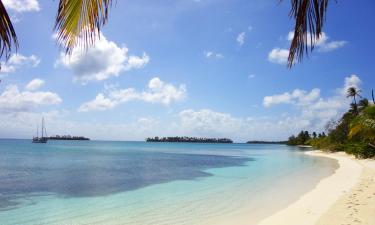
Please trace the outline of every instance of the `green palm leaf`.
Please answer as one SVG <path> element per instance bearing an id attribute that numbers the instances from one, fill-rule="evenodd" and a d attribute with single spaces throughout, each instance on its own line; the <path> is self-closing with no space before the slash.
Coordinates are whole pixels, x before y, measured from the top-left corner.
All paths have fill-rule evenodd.
<path id="1" fill-rule="evenodd" d="M 289 53 L 288 62 L 288 68 L 292 67 L 295 59 L 301 61 L 304 55 L 304 53 L 308 54 L 309 50 L 313 50 L 317 40 L 319 40 L 322 33 L 322 29 L 325 21 L 325 16 L 329 0 L 291 0 L 292 7 L 289 16 L 295 20 L 294 31 L 294 37 L 292 40 Z M 310 49 L 308 43 L 310 42 Z M 312 35 L 307 35 L 310 33 Z"/>
<path id="2" fill-rule="evenodd" d="M 9 16 L 6 10 L 2 1 L 0 0 L 0 58 L 5 54 L 5 58 L 9 58 L 11 50 L 13 45 L 17 51 L 18 47 L 18 44 L 17 37 Z"/>
<path id="3" fill-rule="evenodd" d="M 107 22 L 108 16 L 108 9 L 112 4 L 112 0 L 60 0 L 58 11 L 56 18 L 55 29 L 57 32 L 57 40 L 60 45 L 65 48 L 67 53 L 70 53 L 73 48 L 78 46 L 79 47 L 86 48 L 94 44 L 95 40 L 100 34 L 101 27 Z"/>

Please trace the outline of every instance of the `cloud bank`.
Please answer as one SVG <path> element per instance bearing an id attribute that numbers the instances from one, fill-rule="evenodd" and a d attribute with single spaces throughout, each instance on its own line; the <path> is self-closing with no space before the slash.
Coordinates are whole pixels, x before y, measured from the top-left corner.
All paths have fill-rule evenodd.
<path id="1" fill-rule="evenodd" d="M 36 55 L 25 56 L 21 54 L 12 54 L 8 61 L 4 62 L 0 62 L 1 64 L 1 68 L 0 72 L 3 73 L 12 73 L 16 72 L 16 70 L 26 66 L 27 67 L 37 67 L 41 61 Z"/>
<path id="2" fill-rule="evenodd" d="M 172 84 L 166 83 L 158 77 L 153 77 L 148 83 L 148 88 L 144 91 L 138 91 L 133 88 L 122 89 L 112 88 L 109 89 L 107 94 L 99 93 L 94 100 L 84 103 L 80 106 L 78 110 L 79 112 L 98 111 L 103 111 L 114 108 L 114 107 L 127 102 L 132 101 L 142 101 L 152 103 L 157 103 L 161 104 L 168 105 L 174 101 L 179 101 L 185 98 L 186 94 L 186 87 L 182 84 L 177 87 Z"/>
<path id="3" fill-rule="evenodd" d="M 40 82 L 41 81 L 33 80 L 26 86 L 26 90 L 20 91 L 17 85 L 10 85 L 6 86 L 4 91 L 0 95 L 0 112 L 4 113 L 25 112 L 30 111 L 40 106 L 53 105 L 61 103 L 62 99 L 55 93 L 52 92 L 36 91 L 31 90 L 33 89 L 35 90 L 42 86 Z"/>
<path id="4" fill-rule="evenodd" d="M 3 3 L 6 8 L 20 13 L 21 12 L 40 11 L 40 9 L 39 2 L 36 0 L 2 0 Z"/>
<path id="5" fill-rule="evenodd" d="M 116 43 L 107 40 L 105 36 L 101 34 L 99 39 L 94 43 L 96 44 L 85 51 L 78 48 L 73 49 L 71 56 L 66 56 L 65 53 L 60 53 L 60 56 L 56 63 L 56 66 L 61 65 L 73 71 L 74 75 L 74 80 L 82 83 L 86 83 L 90 81 L 100 81 L 119 76 L 123 72 L 141 68 L 150 62 L 150 58 L 145 52 L 141 56 L 129 55 L 129 49 L 126 47 L 119 47 Z"/>

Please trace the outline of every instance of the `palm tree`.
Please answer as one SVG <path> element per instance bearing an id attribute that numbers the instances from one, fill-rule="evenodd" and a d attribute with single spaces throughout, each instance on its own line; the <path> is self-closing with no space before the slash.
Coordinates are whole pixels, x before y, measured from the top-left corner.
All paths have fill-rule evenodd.
<path id="1" fill-rule="evenodd" d="M 374 91 L 372 88 L 372 98 L 373 104 L 375 104 Z"/>
<path id="2" fill-rule="evenodd" d="M 347 91 L 347 96 L 348 98 L 351 97 L 353 98 L 355 106 L 356 104 L 357 106 L 356 97 L 357 96 L 361 97 L 361 95 L 359 93 L 362 91 L 360 90 L 355 87 L 349 87 Z"/>
<path id="3" fill-rule="evenodd" d="M 70 53 L 73 48 L 79 46 L 85 49 L 89 46 L 93 44 L 100 35 L 101 27 L 107 22 L 109 9 L 112 4 L 112 0 L 59 0 L 59 4 L 54 29 L 57 33 L 57 41 L 61 47 L 65 49 L 66 53 Z M 18 42 L 16 33 L 2 0 L 0 0 L 0 58 L 4 56 L 8 59 L 12 50 L 12 46 L 17 52 L 18 46 Z"/>

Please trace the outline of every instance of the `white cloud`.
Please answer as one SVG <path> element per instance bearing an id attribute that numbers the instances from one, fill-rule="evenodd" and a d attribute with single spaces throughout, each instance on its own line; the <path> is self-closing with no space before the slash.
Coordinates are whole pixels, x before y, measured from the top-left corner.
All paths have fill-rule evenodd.
<path id="1" fill-rule="evenodd" d="M 241 119 L 234 118 L 229 114 L 217 112 L 213 111 L 209 109 L 204 109 L 197 111 L 191 109 L 187 109 L 189 110 L 184 110 L 179 113 L 180 123 L 181 127 L 188 132 L 195 132 L 199 134 L 204 134 L 211 133 L 211 135 L 230 132 L 236 132 L 240 128 L 242 123 Z"/>
<path id="2" fill-rule="evenodd" d="M 309 93 L 303 90 L 297 89 L 296 89 L 292 92 L 291 93 L 287 92 L 284 93 L 279 95 L 265 96 L 263 101 L 263 105 L 267 107 L 278 104 L 288 104 L 303 105 L 307 105 L 316 100 L 320 97 L 320 89 L 314 88 L 316 89 L 312 89 Z"/>
<path id="3" fill-rule="evenodd" d="M 263 105 L 267 107 L 277 104 L 286 103 L 291 103 L 291 101 L 292 97 L 290 93 L 286 92 L 285 93 L 277 95 L 269 96 L 265 96 L 263 101 Z"/>
<path id="4" fill-rule="evenodd" d="M 208 109 L 204 109 L 198 110 L 188 109 L 181 111 L 178 115 L 178 120 L 174 125 L 173 134 L 194 136 L 227 137 L 242 141 L 253 140 L 286 140 L 288 136 L 296 133 L 302 130 L 307 130 L 320 132 L 324 130 L 325 124 L 332 119 L 338 119 L 349 106 L 350 99 L 347 99 L 344 91 L 347 87 L 360 85 L 360 80 L 357 75 L 352 75 L 345 78 L 345 82 L 343 86 L 337 90 L 334 95 L 324 98 L 320 95 L 320 90 L 316 88 L 308 92 L 300 89 L 296 89 L 290 92 L 286 92 L 280 95 L 266 96 L 263 103 L 267 107 L 277 104 L 287 104 L 292 105 L 296 109 L 295 113 L 291 113 L 270 117 L 237 117 L 228 113 L 218 112 Z"/>
<path id="5" fill-rule="evenodd" d="M 114 107 L 118 104 L 118 103 L 111 99 L 105 97 L 103 93 L 99 93 L 94 100 L 87 102 L 81 105 L 78 111 L 82 112 L 95 111 L 102 111 L 110 109 Z"/>
<path id="6" fill-rule="evenodd" d="M 334 41 L 327 43 L 321 46 L 319 46 L 318 51 L 323 52 L 327 52 L 332 51 L 336 49 L 340 48 L 347 44 L 347 41 Z"/>
<path id="7" fill-rule="evenodd" d="M 256 77 L 256 75 L 255 74 L 251 74 L 247 76 L 249 77 L 247 78 L 252 79 Z"/>
<path id="8" fill-rule="evenodd" d="M 116 43 L 107 40 L 102 34 L 95 44 L 96 45 L 91 47 L 86 51 L 78 48 L 74 49 L 69 57 L 62 53 L 60 55 L 60 59 L 56 62 L 56 66 L 60 64 L 73 71 L 75 80 L 84 83 L 94 80 L 99 81 L 108 79 L 113 76 L 118 76 L 123 72 L 144 67 L 149 61 L 150 57 L 144 52 L 142 56 L 128 55 L 128 48 L 124 47 L 120 48 Z"/>
<path id="9" fill-rule="evenodd" d="M 37 78 L 35 79 L 34 79 L 28 83 L 25 87 L 26 90 L 30 91 L 34 91 L 42 87 L 44 84 L 45 83 L 44 80 L 42 80 Z"/>
<path id="10" fill-rule="evenodd" d="M 346 45 L 348 41 L 332 41 L 328 40 L 330 39 L 323 31 L 319 39 L 314 38 L 316 37 L 311 37 L 310 33 L 307 34 L 307 47 L 311 47 L 312 43 L 314 43 L 316 48 L 317 48 L 318 52 L 328 52 L 342 47 Z M 268 60 L 273 63 L 280 64 L 287 64 L 289 53 L 289 49 L 275 48 L 269 52 L 268 56 Z M 289 32 L 287 36 L 287 41 L 291 42 L 294 36 L 294 32 Z"/>
<path id="11" fill-rule="evenodd" d="M 241 32 L 240 35 L 239 33 L 236 39 L 237 43 L 241 46 L 245 43 L 246 33 L 245 32 Z"/>
<path id="12" fill-rule="evenodd" d="M 3 3 L 7 9 L 9 9 L 13 10 L 17 12 L 23 12 L 34 11 L 38 11 L 41 9 L 37 0 L 2 0 Z"/>
<path id="13" fill-rule="evenodd" d="M 323 31 L 319 39 L 317 39 L 314 37 L 312 38 L 310 33 L 307 34 L 307 46 L 311 46 L 313 42 L 316 46 L 321 46 L 327 43 L 328 37 Z M 288 33 L 287 38 L 287 39 L 290 43 L 294 37 L 294 31 L 293 33 L 292 31 Z"/>
<path id="14" fill-rule="evenodd" d="M 122 122 L 117 119 L 113 121 L 99 122 L 87 116 L 85 121 L 73 121 L 62 112 L 54 111 L 43 113 L 29 111 L 39 105 L 35 103 L 23 110 L 13 107 L 11 113 L 0 113 L 0 136 L 7 137 L 30 137 L 35 131 L 36 121 L 40 121 L 42 115 L 46 118 L 49 134 L 61 134 L 84 135 L 95 139 L 130 140 L 141 140 L 149 136 L 168 136 L 177 135 L 182 136 L 221 137 L 229 137 L 236 141 L 259 140 L 284 140 L 289 136 L 298 132 L 302 129 L 305 130 L 321 132 L 328 121 L 339 118 L 348 107 L 351 100 L 346 97 L 346 88 L 353 86 L 360 88 L 361 81 L 357 75 L 346 76 L 342 86 L 335 91 L 333 95 L 325 97 L 321 95 L 319 89 L 305 90 L 297 89 L 277 95 L 269 96 L 279 96 L 279 104 L 287 104 L 294 108 L 290 112 L 268 117 L 260 116 L 254 117 L 238 116 L 225 112 L 221 112 L 210 109 L 187 109 L 176 112 L 167 113 L 167 120 L 154 118 L 143 114 L 129 122 Z M 160 94 L 167 84 L 155 77 L 149 81 L 145 91 L 138 91 L 134 88 L 120 89 L 115 86 L 106 86 L 105 90 L 94 104 L 89 106 L 96 110 L 103 110 L 115 107 L 124 102 L 133 100 L 159 103 L 163 104 L 162 98 L 147 98 L 158 93 L 163 97 L 167 94 Z M 4 93 L 0 97 L 0 112 L 8 111 L 2 107 L 17 101 L 15 97 L 7 102 L 2 101 Z M 270 106 L 275 105 L 277 101 L 273 97 Z M 12 94 L 9 96 L 17 96 L 24 92 L 18 91 L 18 94 Z M 172 85 L 176 91 L 181 89 Z"/>
<path id="15" fill-rule="evenodd" d="M 179 121 L 173 125 L 175 134 L 192 136 L 213 137 L 228 137 L 237 141 L 260 140 L 284 140 L 291 134 L 299 131 L 301 127 L 305 128 L 310 125 L 310 122 L 306 120 L 295 119 L 291 117 L 282 116 L 273 118 L 261 117 L 254 118 L 248 117 L 236 117 L 228 113 L 217 112 L 209 109 L 196 110 L 190 109 L 179 112 Z"/>
<path id="16" fill-rule="evenodd" d="M 58 34 L 59 33 L 55 32 L 51 35 L 51 37 L 53 40 L 57 40 L 58 38 Z"/>
<path id="17" fill-rule="evenodd" d="M 346 92 L 348 88 L 352 87 L 359 88 L 361 84 L 362 83 L 360 79 L 357 75 L 353 74 L 354 75 L 350 75 L 350 76 L 345 78 L 344 86 L 341 90 L 341 94 L 344 95 L 346 95 Z"/>
<path id="18" fill-rule="evenodd" d="M 79 107 L 78 111 L 82 112 L 95 111 L 102 111 L 110 109 L 120 104 L 135 100 L 153 103 L 157 103 L 167 105 L 174 101 L 179 101 L 185 98 L 186 94 L 186 89 L 185 85 L 181 85 L 177 87 L 172 84 L 166 83 L 162 81 L 157 76 L 149 81 L 147 90 L 141 92 L 137 91 L 133 88 L 122 89 L 118 89 L 113 87 L 109 89 L 108 94 L 99 93 L 94 100 L 84 103 Z"/>
<path id="19" fill-rule="evenodd" d="M 332 51 L 336 49 L 340 48 L 347 44 L 347 41 L 329 41 L 330 38 L 323 31 L 319 39 L 314 38 L 316 37 L 311 37 L 311 35 L 309 32 L 307 35 L 307 45 L 310 46 L 311 46 L 313 42 L 317 48 L 318 51 L 321 52 L 327 52 Z M 294 33 L 293 32 L 289 32 L 287 37 L 288 41 L 291 41 L 293 39 L 294 35 Z"/>
<path id="20" fill-rule="evenodd" d="M 55 93 L 49 92 L 40 92 L 24 91 L 20 91 L 16 85 L 9 85 L 5 87 L 5 89 L 0 95 L 0 112 L 10 113 L 15 112 L 23 112 L 28 111 L 35 108 L 39 106 L 47 105 L 51 105 L 58 104 L 62 102 L 61 98 Z"/>
<path id="21" fill-rule="evenodd" d="M 289 54 L 289 50 L 288 49 L 274 48 L 276 49 L 272 49 L 270 53 L 268 55 L 268 60 L 273 63 L 280 64 L 287 64 Z"/>
<path id="22" fill-rule="evenodd" d="M 36 56 L 35 55 L 25 56 L 21 54 L 12 54 L 10 58 L 5 62 L 1 62 L 1 68 L 0 72 L 3 73 L 12 73 L 16 72 L 17 69 L 23 66 L 35 67 L 38 66 L 41 60 Z"/>
<path id="23" fill-rule="evenodd" d="M 278 95 L 266 96 L 264 98 L 263 105 L 267 107 L 278 104 L 289 104 L 293 105 L 297 107 L 301 114 L 298 116 L 293 117 L 293 119 L 301 121 L 305 121 L 306 124 L 308 124 L 307 128 L 312 129 L 321 130 L 327 122 L 333 119 L 337 119 L 344 111 L 348 109 L 351 100 L 346 97 L 346 91 L 348 87 L 355 87 L 359 88 L 361 81 L 357 75 L 351 75 L 347 77 L 346 76 L 344 84 L 341 88 L 337 89 L 336 93 L 332 96 L 326 98 L 320 97 L 320 90 L 316 88 L 308 92 L 303 90 L 297 89 L 290 93 L 288 92 Z"/>
<path id="24" fill-rule="evenodd" d="M 220 59 L 224 58 L 224 55 L 221 53 L 219 53 L 211 51 L 204 51 L 204 56 L 208 59 Z"/>
<path id="25" fill-rule="evenodd" d="M 147 131 L 151 131 L 155 129 L 159 124 L 160 122 L 158 120 L 151 117 L 140 117 L 142 118 L 138 118 L 136 122 L 138 130 L 139 129 L 140 129 L 139 131 L 143 132 Z"/>

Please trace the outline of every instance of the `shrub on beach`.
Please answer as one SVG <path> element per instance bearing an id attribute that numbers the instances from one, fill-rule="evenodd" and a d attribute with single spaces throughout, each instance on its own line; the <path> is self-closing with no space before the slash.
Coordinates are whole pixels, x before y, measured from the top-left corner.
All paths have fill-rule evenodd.
<path id="1" fill-rule="evenodd" d="M 375 157 L 375 149 L 370 147 L 367 143 L 361 142 L 351 142 L 353 143 L 349 143 L 344 146 L 344 149 L 346 153 L 355 155 L 358 158 L 371 158 Z"/>

